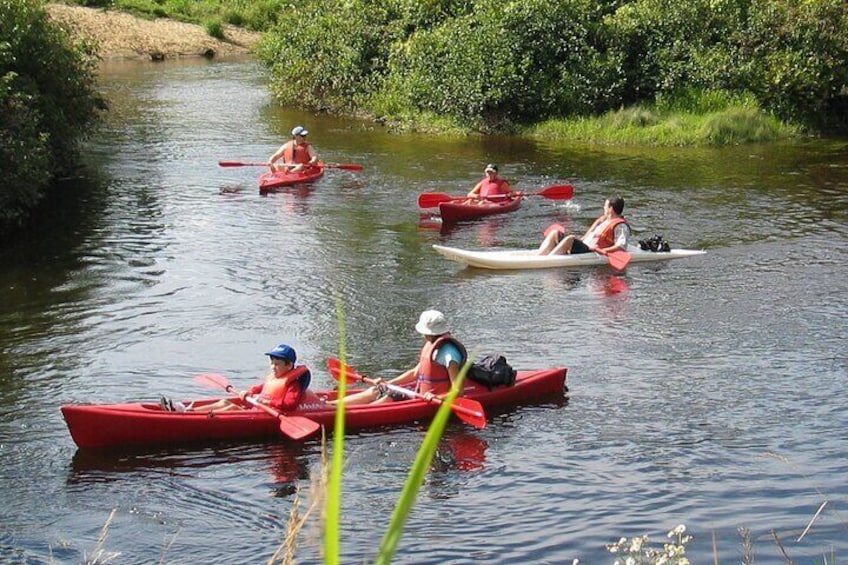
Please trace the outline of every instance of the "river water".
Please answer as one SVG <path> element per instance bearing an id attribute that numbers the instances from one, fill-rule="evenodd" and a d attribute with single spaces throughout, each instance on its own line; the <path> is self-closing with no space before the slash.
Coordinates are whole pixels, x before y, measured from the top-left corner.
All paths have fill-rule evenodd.
<path id="1" fill-rule="evenodd" d="M 325 359 L 340 352 L 336 297 L 344 304 L 350 361 L 367 373 L 389 376 L 412 365 L 421 341 L 412 328 L 420 311 L 433 306 L 446 313 L 456 334 L 476 353 L 503 352 L 516 368 L 568 366 L 569 397 L 492 414 L 484 431 L 452 422 L 401 541 L 396 563 L 612 563 L 604 544 L 645 533 L 657 544 L 680 522 L 694 535 L 688 554 L 694 563 L 739 562 L 744 548 L 738 529 L 747 528 L 758 562 L 779 562 L 783 550 L 797 563 L 832 563 L 848 557 L 848 426 L 845 329 L 848 306 L 848 142 L 820 140 L 715 149 L 629 149 L 550 144 L 503 137 L 444 138 L 391 134 L 378 125 L 280 109 L 269 98 L 262 69 L 247 60 L 104 65 L 101 82 L 112 108 L 99 133 L 86 144 L 87 166 L 80 178 L 67 180 L 38 227 L 24 242 L 4 242 L 0 256 L 0 440 L 2 489 L 0 560 L 5 563 L 78 563 L 104 548 L 119 563 L 265 563 L 281 544 L 296 488 L 308 499 L 310 476 L 320 467 L 320 444 L 274 440 L 99 453 L 76 450 L 58 409 L 62 404 L 208 396 L 190 377 L 203 372 L 222 372 L 241 389 L 255 382 L 268 369 L 264 352 L 280 341 L 290 343 L 313 370 L 313 387 L 331 387 Z M 637 265 L 618 275 L 607 268 L 493 273 L 463 268 L 431 252 L 434 242 L 471 249 L 534 246 L 552 220 L 582 232 L 611 193 L 623 194 L 637 240 L 660 232 L 673 246 L 708 250 L 704 256 L 658 265 Z M 343 505 L 343 563 L 371 562 L 426 428 L 414 425 L 348 434 Z M 486 162 L 497 162 L 516 187 L 529 192 L 570 181 L 576 194 L 571 202 L 531 198 L 514 214 L 443 230 L 416 207 L 416 195 L 429 190 L 462 194 L 480 178 Z M 262 196 L 256 186 L 257 168 L 218 168 L 217 160 L 264 161 L 299 123 L 306 126 L 324 161 L 364 165 L 361 173 L 333 169 L 313 185 Z M 299 539 L 298 562 L 321 562 L 320 530 L 311 524 Z"/>

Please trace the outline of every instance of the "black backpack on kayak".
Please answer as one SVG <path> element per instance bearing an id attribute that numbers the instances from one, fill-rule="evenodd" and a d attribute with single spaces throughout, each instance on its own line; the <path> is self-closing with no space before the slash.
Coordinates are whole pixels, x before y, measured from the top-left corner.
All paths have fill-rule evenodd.
<path id="1" fill-rule="evenodd" d="M 639 246 L 643 251 L 658 252 L 666 252 L 670 251 L 670 246 L 668 242 L 663 239 L 662 235 L 656 233 L 654 236 L 645 240 L 641 240 L 638 242 Z"/>
<path id="2" fill-rule="evenodd" d="M 485 355 L 478 361 L 473 363 L 467 374 L 468 378 L 476 382 L 484 385 L 490 390 L 498 386 L 512 386 L 516 378 L 516 371 L 509 364 L 504 356 L 500 354 Z"/>

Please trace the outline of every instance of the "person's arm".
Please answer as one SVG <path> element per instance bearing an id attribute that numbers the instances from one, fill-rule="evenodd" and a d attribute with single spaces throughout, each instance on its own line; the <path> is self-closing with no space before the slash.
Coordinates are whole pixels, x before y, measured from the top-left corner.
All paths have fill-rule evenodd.
<path id="1" fill-rule="evenodd" d="M 481 189 L 483 183 L 482 179 L 481 181 L 477 183 L 467 195 L 468 198 L 477 198 Z"/>
<path id="2" fill-rule="evenodd" d="M 314 165 L 319 161 L 317 153 L 312 144 L 309 144 L 307 148 L 307 152 L 310 158 L 309 163 L 310 165 Z"/>
<path id="3" fill-rule="evenodd" d="M 384 381 L 390 384 L 397 385 L 401 386 L 417 378 L 418 368 L 418 363 L 414 367 L 387 381 Z"/>
<path id="4" fill-rule="evenodd" d="M 601 222 L 602 222 L 606 219 L 606 215 L 601 215 L 596 219 L 581 238 L 581 240 L 585 240 L 591 236 L 593 232 Z"/>
<path id="5" fill-rule="evenodd" d="M 520 194 L 512 188 L 508 181 L 504 180 L 502 186 L 505 193 L 509 195 L 510 198 L 514 198 L 519 196 Z"/>
<path id="6" fill-rule="evenodd" d="M 447 367 L 452 387 L 457 384 L 458 378 L 461 368 L 459 362 L 451 361 Z"/>
<path id="7" fill-rule="evenodd" d="M 271 166 L 284 155 L 285 150 L 290 142 L 287 142 L 280 147 L 268 160 L 268 165 Z"/>
<path id="8" fill-rule="evenodd" d="M 246 390 L 239 392 L 238 395 L 241 400 L 246 400 L 246 396 L 255 396 L 261 394 L 266 380 L 262 380 L 264 381 L 252 386 Z"/>
<path id="9" fill-rule="evenodd" d="M 271 399 L 270 405 L 275 408 L 282 411 L 290 411 L 296 409 L 303 392 L 301 383 L 296 380 L 287 386 L 283 396 L 279 398 Z"/>

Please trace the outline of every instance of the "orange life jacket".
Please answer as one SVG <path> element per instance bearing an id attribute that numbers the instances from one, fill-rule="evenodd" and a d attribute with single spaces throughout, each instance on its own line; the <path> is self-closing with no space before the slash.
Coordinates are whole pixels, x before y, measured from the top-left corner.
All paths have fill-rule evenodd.
<path id="1" fill-rule="evenodd" d="M 309 142 L 302 142 L 301 144 L 297 144 L 293 141 L 291 141 L 286 144 L 283 155 L 284 162 L 290 164 L 307 164 L 311 159 L 308 148 L 309 148 Z"/>
<path id="2" fill-rule="evenodd" d="M 443 394 L 449 392 L 451 385 L 450 376 L 447 368 L 433 360 L 433 354 L 443 343 L 450 342 L 458 348 L 462 356 L 460 367 L 464 364 L 468 354 L 463 346 L 458 340 L 446 335 L 440 337 L 432 342 L 427 342 L 422 348 L 419 360 L 419 372 L 417 376 L 417 392 L 421 393 L 430 392 L 434 394 Z"/>
<path id="3" fill-rule="evenodd" d="M 263 399 L 268 401 L 269 405 L 279 410 L 294 410 L 300 402 L 311 380 L 311 374 L 305 364 L 294 368 L 281 378 L 273 378 L 250 389 L 250 394 L 257 394 Z"/>
<path id="4" fill-rule="evenodd" d="M 488 197 L 499 196 L 509 194 L 509 192 L 504 188 L 505 180 L 500 178 L 491 181 L 488 177 L 482 181 L 481 187 L 479 192 L 479 196 L 484 197 Z"/>
<path id="5" fill-rule="evenodd" d="M 615 243 L 615 236 L 614 232 L 616 227 L 622 223 L 627 224 L 627 221 L 622 217 L 618 217 L 608 222 L 604 229 L 598 236 L 595 246 L 597 248 L 605 248 L 613 246 Z"/>

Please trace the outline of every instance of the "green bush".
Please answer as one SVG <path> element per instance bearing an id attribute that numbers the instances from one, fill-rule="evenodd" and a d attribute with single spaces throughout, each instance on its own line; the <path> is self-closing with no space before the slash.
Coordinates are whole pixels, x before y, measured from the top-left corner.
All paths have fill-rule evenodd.
<path id="1" fill-rule="evenodd" d="M 27 212 L 43 198 L 53 175 L 64 173 L 75 166 L 78 140 L 89 131 L 104 103 L 95 90 L 95 71 L 96 59 L 90 46 L 84 43 L 74 43 L 65 29 L 49 20 L 41 2 L 34 0 L 0 0 L 0 120 L 0 163 L 4 172 L 4 182 L 0 184 L 0 229 L 18 226 L 25 220 Z"/>
<path id="2" fill-rule="evenodd" d="M 722 92 L 712 105 L 720 107 L 727 92 L 787 121 L 820 122 L 835 117 L 848 127 L 844 110 L 848 105 L 848 5 L 842 0 L 695 0 L 683 3 L 672 0 L 527 0 L 520 2 L 481 0 L 430 2 L 387 0 L 378 4 L 364 0 L 311 0 L 281 14 L 278 26 L 270 33 L 263 58 L 273 69 L 274 89 L 281 101 L 313 109 L 365 111 L 388 121 L 433 116 L 483 131 L 504 130 L 554 117 L 599 115 L 628 105 L 662 104 L 688 90 L 702 93 L 689 102 L 708 103 L 705 92 Z"/>
<path id="3" fill-rule="evenodd" d="M 389 5 L 379 5 L 360 0 L 306 3 L 297 10 L 288 10 L 281 13 L 278 26 L 264 38 L 258 49 L 259 56 L 271 67 L 273 75 L 272 90 L 279 101 L 315 110 L 352 110 L 361 105 L 374 91 L 382 75 L 396 31 L 391 25 L 394 15 Z"/>
<path id="4" fill-rule="evenodd" d="M 225 36 L 223 24 L 220 19 L 212 19 L 204 21 L 203 25 L 205 30 L 208 35 L 212 37 L 220 40 L 224 40 Z"/>

